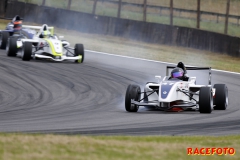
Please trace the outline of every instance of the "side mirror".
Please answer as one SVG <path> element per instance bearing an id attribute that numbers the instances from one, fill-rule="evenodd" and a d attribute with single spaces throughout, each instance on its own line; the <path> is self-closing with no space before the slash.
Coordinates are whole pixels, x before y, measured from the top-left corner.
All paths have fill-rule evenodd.
<path id="1" fill-rule="evenodd" d="M 161 81 L 161 76 L 155 76 L 155 77 L 158 81 L 159 84 Z"/>
<path id="2" fill-rule="evenodd" d="M 59 36 L 59 39 L 63 39 L 65 37 L 63 36 Z"/>

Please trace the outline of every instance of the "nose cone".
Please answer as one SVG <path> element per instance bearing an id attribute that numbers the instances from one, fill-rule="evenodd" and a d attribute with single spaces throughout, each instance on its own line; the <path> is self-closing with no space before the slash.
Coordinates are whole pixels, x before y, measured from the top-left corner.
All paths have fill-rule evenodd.
<path id="1" fill-rule="evenodd" d="M 161 97 L 162 99 L 166 99 L 169 94 L 170 91 L 174 83 L 167 82 L 163 82 L 161 85 Z"/>

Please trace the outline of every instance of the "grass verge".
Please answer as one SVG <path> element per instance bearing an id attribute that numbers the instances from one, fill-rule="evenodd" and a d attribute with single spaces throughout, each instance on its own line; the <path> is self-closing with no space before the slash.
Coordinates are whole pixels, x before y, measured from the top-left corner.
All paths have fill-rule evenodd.
<path id="1" fill-rule="evenodd" d="M 240 155 L 238 152 L 240 149 L 240 136 L 219 136 L 221 137 L 193 136 L 189 137 L 185 136 L 153 136 L 149 137 L 147 136 L 143 137 L 139 136 L 138 137 L 124 136 L 75 136 L 53 135 L 9 134 L 0 134 L 0 159 L 9 160 L 28 160 L 33 159 L 37 160 L 40 159 L 49 160 L 68 159 L 75 160 L 73 159 L 92 160 L 104 160 L 108 159 L 121 160 L 136 160 L 175 159 L 189 160 L 192 159 L 198 160 L 205 159 L 219 160 L 220 159 L 240 159 Z M 192 155 L 187 155 L 187 147 L 197 148 L 223 148 L 225 147 L 234 148 L 236 152 L 235 155 L 222 155 L 220 156 L 215 154 L 210 156 Z"/>

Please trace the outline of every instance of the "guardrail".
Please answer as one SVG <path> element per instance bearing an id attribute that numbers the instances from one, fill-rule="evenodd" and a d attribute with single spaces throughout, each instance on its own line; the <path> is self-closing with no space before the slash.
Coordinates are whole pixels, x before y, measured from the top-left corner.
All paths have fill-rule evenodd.
<path id="1" fill-rule="evenodd" d="M 0 2 L 0 17 L 4 17 L 5 9 L 5 2 L 2 0 Z"/>

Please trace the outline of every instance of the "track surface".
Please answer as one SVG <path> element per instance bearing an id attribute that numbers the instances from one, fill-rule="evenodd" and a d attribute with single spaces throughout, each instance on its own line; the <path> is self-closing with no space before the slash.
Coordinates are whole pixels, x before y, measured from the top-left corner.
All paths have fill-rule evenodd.
<path id="1" fill-rule="evenodd" d="M 218 83 L 224 83 L 228 84 L 230 104 L 226 111 L 213 111 L 212 114 L 201 114 L 196 111 L 175 113 L 156 111 L 150 111 L 143 108 L 137 113 L 127 113 L 124 108 L 125 91 L 129 83 L 140 84 L 142 88 L 147 81 L 155 81 L 154 76 L 159 75 L 164 76 L 166 64 L 157 63 L 146 61 L 87 52 L 84 64 L 64 63 L 57 63 L 38 61 L 25 62 L 18 58 L 11 58 L 6 56 L 3 50 L 0 50 L 0 57 L 0 132 L 32 132 L 70 134 L 92 134 L 97 135 L 102 134 L 107 135 L 111 134 L 152 135 L 217 135 L 240 134 L 240 112 L 239 108 L 240 86 L 240 75 L 236 75 L 228 73 L 213 72 L 212 79 L 213 84 Z M 198 80 L 202 81 L 207 79 L 207 74 L 199 73 Z"/>

